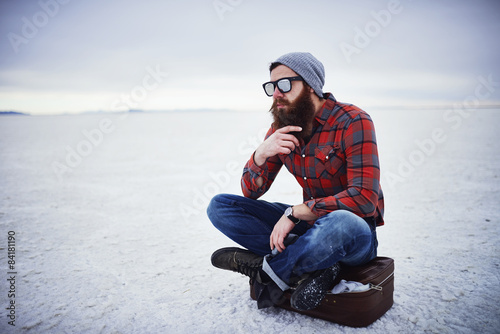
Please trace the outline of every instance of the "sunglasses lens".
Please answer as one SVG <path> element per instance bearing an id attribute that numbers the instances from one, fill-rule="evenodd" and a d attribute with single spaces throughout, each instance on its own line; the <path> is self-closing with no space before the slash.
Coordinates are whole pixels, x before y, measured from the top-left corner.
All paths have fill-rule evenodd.
<path id="1" fill-rule="evenodd" d="M 275 88 L 273 83 L 269 82 L 270 83 L 265 84 L 264 89 L 267 95 L 269 96 L 273 96 L 274 92 L 274 90 Z"/>
<path id="2" fill-rule="evenodd" d="M 282 93 L 286 93 L 290 91 L 292 87 L 292 85 L 291 81 L 294 80 L 299 80 L 299 77 L 293 77 L 291 78 L 284 78 L 280 80 L 273 82 L 268 82 L 263 85 L 265 91 L 268 96 L 273 97 L 276 86 L 277 86 L 279 91 Z M 300 80 L 302 80 L 301 77 Z"/>
<path id="3" fill-rule="evenodd" d="M 290 91 L 291 89 L 291 84 L 290 80 L 286 79 L 285 79 L 278 81 L 277 86 L 278 84 L 279 89 L 284 93 L 286 93 Z"/>

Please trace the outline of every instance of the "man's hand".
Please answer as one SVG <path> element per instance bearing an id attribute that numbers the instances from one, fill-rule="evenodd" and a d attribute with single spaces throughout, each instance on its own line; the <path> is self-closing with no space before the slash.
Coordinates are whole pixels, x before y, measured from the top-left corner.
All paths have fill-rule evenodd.
<path id="1" fill-rule="evenodd" d="M 293 229 L 296 225 L 290 219 L 283 215 L 280 219 L 275 225 L 270 237 L 270 247 L 272 251 L 275 247 L 281 253 L 285 249 L 284 240 Z M 311 210 L 306 204 L 301 204 L 293 206 L 293 213 L 294 217 L 298 218 L 304 221 L 314 221 L 318 218 Z"/>
<path id="2" fill-rule="evenodd" d="M 284 240 L 296 225 L 284 215 L 280 219 L 275 225 L 270 237 L 270 247 L 272 251 L 275 247 L 281 253 L 285 249 Z"/>
<path id="3" fill-rule="evenodd" d="M 262 166 L 268 158 L 274 156 L 278 154 L 289 154 L 300 144 L 297 138 L 288 132 L 298 132 L 302 131 L 302 128 L 298 126 L 286 126 L 277 130 L 262 143 L 256 150 L 254 156 L 254 161 L 258 166 Z"/>

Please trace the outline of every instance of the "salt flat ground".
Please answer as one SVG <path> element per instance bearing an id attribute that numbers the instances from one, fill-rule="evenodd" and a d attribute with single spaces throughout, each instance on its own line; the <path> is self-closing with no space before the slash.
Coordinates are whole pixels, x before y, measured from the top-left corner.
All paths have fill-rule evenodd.
<path id="1" fill-rule="evenodd" d="M 249 296 L 248 281 L 244 276 L 212 268 L 209 255 L 216 249 L 234 244 L 210 225 L 204 211 L 210 197 L 219 192 L 240 193 L 239 178 L 244 164 L 263 137 L 270 119 L 267 113 L 205 112 L 23 117 L 5 116 L 0 121 L 0 333 L 299 333 L 498 333 L 500 326 L 500 235 L 500 145 L 500 110 L 465 111 L 461 114 L 444 110 L 371 110 L 378 136 L 386 204 L 386 225 L 379 229 L 379 255 L 393 257 L 396 265 L 394 307 L 367 329 L 354 329 L 274 308 L 259 311 Z M 298 204 L 301 200 L 301 192 L 296 182 L 283 172 L 263 199 Z M 15 232 L 15 297 L 9 297 L 7 236 Z M 9 325 L 8 307 L 11 300 L 15 300 L 15 327 Z"/>

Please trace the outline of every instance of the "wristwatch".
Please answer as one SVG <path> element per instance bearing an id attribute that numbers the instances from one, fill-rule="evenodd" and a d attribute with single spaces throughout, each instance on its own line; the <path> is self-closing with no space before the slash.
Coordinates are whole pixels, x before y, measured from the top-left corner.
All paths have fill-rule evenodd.
<path id="1" fill-rule="evenodd" d="M 289 219 L 295 224 L 297 225 L 301 220 L 293 216 L 293 206 L 290 206 L 285 210 L 284 215 Z"/>

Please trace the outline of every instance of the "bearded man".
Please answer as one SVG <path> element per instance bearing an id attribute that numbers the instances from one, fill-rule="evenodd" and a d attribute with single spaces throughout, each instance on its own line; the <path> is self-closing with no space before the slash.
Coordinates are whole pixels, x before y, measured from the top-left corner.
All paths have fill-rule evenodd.
<path id="1" fill-rule="evenodd" d="M 214 226 L 245 249 L 233 247 L 219 249 L 213 253 L 211 260 L 215 267 L 242 273 L 250 277 L 253 283 L 259 308 L 280 304 L 285 290 L 292 289 L 291 306 L 299 310 L 309 310 L 318 306 L 332 285 L 341 264 L 348 266 L 363 265 L 376 257 L 378 244 L 375 227 L 383 225 L 383 195 L 379 184 L 380 174 L 377 146 L 373 122 L 367 113 L 353 105 L 337 102 L 331 93 L 323 93 L 325 73 L 322 63 L 309 53 L 294 52 L 282 56 L 270 65 L 270 81 L 263 85 L 265 93 L 274 99 L 271 111 L 274 121 L 263 142 L 256 150 L 245 165 L 241 181 L 243 196 L 224 194 L 216 195 L 210 203 L 206 213 Z M 303 190 L 303 202 L 295 205 L 258 200 L 269 188 L 283 165 L 292 173 Z"/>

